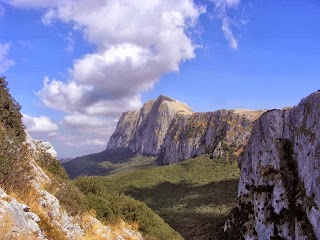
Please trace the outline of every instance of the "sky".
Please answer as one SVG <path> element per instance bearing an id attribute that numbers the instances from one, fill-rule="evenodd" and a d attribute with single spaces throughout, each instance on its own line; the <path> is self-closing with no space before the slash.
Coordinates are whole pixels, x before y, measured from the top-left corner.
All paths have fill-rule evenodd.
<path id="1" fill-rule="evenodd" d="M 156 0 L 0 0 L 0 75 L 6 76 L 12 96 L 22 105 L 23 121 L 32 138 L 51 142 L 58 153 L 59 158 L 75 157 L 104 150 L 122 112 L 139 109 L 146 100 L 154 99 L 163 94 L 186 103 L 196 112 L 223 109 L 273 109 L 297 105 L 300 100 L 320 88 L 320 0 L 310 0 Z"/>

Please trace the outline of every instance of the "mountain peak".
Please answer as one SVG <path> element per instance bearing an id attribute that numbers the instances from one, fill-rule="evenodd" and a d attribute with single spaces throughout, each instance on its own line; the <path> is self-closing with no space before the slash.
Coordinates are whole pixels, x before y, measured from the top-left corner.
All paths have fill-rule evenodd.
<path id="1" fill-rule="evenodd" d="M 162 104 L 166 104 L 166 105 L 170 111 L 171 110 L 179 114 L 188 115 L 192 114 L 193 112 L 191 108 L 185 103 L 179 101 L 170 97 L 164 95 L 160 95 L 154 102 L 153 108 L 157 108 L 158 110 Z"/>

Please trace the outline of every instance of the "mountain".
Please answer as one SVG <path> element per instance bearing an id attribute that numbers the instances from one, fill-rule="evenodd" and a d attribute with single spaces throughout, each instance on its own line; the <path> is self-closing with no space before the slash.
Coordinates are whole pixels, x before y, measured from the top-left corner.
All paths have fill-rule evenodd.
<path id="1" fill-rule="evenodd" d="M 193 113 L 190 107 L 183 103 L 168 97 L 160 96 L 154 101 L 147 101 L 139 112 L 134 111 L 123 113 L 112 136 L 108 142 L 107 149 L 116 149 L 121 147 L 128 148 L 134 152 L 142 154 L 159 156 L 158 163 L 163 164 L 169 164 L 205 154 L 211 154 L 212 157 L 223 157 L 227 155 L 233 158 L 237 157 L 242 151 L 248 140 L 252 126 L 252 122 L 256 120 L 264 111 L 236 110 L 220 110 L 215 112 L 199 113 Z"/>
<path id="2" fill-rule="evenodd" d="M 118 122 L 117 126 L 108 143 L 107 149 L 101 152 L 79 157 L 63 163 L 63 165 L 71 178 L 83 175 L 107 175 L 113 172 L 117 167 L 115 164 L 129 163 L 133 159 L 139 155 L 150 156 L 157 156 L 157 165 L 165 165 L 183 161 L 192 158 L 206 154 L 209 154 L 211 158 L 219 158 L 229 161 L 234 161 L 240 154 L 247 143 L 254 122 L 264 111 L 240 110 L 219 110 L 214 112 L 198 113 L 194 113 L 188 105 L 174 99 L 161 95 L 155 100 L 147 101 L 139 111 L 131 111 L 123 113 Z"/>
<path id="3" fill-rule="evenodd" d="M 290 109 L 268 111 L 261 116 L 259 120 L 255 122 L 249 142 L 245 150 L 239 159 L 241 167 L 241 175 L 239 184 L 237 206 L 233 211 L 232 216 L 226 224 L 225 229 L 229 235 L 229 239 L 320 239 L 320 129 L 320 92 L 318 91 L 305 98 L 296 106 Z"/>
<path id="4" fill-rule="evenodd" d="M 168 97 L 160 95 L 156 100 L 152 100 L 145 103 L 139 112 L 133 111 L 123 113 L 118 122 L 117 126 L 108 143 L 107 149 L 114 149 L 124 147 L 128 148 L 135 152 L 148 155 L 155 155 L 159 154 L 162 145 L 171 122 L 176 115 L 189 115 L 193 113 L 190 107 L 183 103 Z"/>
<path id="5" fill-rule="evenodd" d="M 170 164 L 205 154 L 209 154 L 213 158 L 223 158 L 232 161 L 242 152 L 244 147 L 247 143 L 252 128 L 252 124 L 264 111 L 236 110 L 219 110 L 214 112 L 196 113 L 189 115 L 178 115 L 172 120 L 166 135 L 161 151 L 158 162 L 164 164 Z"/>

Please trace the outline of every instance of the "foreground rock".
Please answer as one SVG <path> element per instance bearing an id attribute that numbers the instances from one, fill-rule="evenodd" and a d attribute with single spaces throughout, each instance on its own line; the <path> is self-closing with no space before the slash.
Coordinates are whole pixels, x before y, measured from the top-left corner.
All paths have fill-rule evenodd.
<path id="1" fill-rule="evenodd" d="M 32 139 L 32 138 L 28 132 L 26 132 L 26 142 L 29 146 L 29 148 L 30 152 L 37 155 L 37 154 L 46 153 L 50 154 L 53 158 L 55 158 L 57 157 L 57 153 L 50 142 L 44 142 L 40 140 L 36 140 Z"/>
<path id="2" fill-rule="evenodd" d="M 97 219 L 89 213 L 81 213 L 75 216 L 71 216 L 60 204 L 59 199 L 51 192 L 56 192 L 58 188 L 63 187 L 64 182 L 57 185 L 57 180 L 52 173 L 48 174 L 38 164 L 37 157 L 43 158 L 43 153 L 52 156 L 51 148 L 43 147 L 42 141 L 34 141 L 27 133 L 27 139 L 24 157 L 15 166 L 6 177 L 5 184 L 9 191 L 7 193 L 0 187 L 0 239 L 26 239 L 30 240 L 39 239 L 48 239 L 47 233 L 50 231 L 50 236 L 54 235 L 58 239 L 68 239 L 72 240 L 91 239 L 113 239 L 117 240 L 124 239 L 142 240 L 143 238 L 139 232 L 132 229 L 130 225 L 123 223 L 121 227 L 111 228 L 103 224 Z M 51 189 L 49 193 L 47 187 Z M 51 147 L 51 144 L 46 145 Z"/>
<path id="3" fill-rule="evenodd" d="M 226 223 L 225 229 L 229 235 L 229 239 L 278 239 L 320 239 L 320 213 L 319 209 L 320 195 L 320 92 L 316 92 L 300 102 L 298 106 L 291 109 L 270 111 L 262 115 L 260 119 L 255 122 L 249 143 L 239 161 L 241 165 L 241 176 L 239 185 L 237 207 L 233 212 L 231 220 Z"/>

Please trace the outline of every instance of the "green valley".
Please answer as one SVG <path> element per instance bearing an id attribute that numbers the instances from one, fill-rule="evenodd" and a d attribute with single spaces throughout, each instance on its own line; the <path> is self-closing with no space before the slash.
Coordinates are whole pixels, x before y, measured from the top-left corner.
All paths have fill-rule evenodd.
<path id="1" fill-rule="evenodd" d="M 135 156 L 128 162 L 118 164 L 107 162 L 102 162 L 98 165 L 112 167 L 111 175 L 103 176 L 80 177 L 74 180 L 75 185 L 81 190 L 86 193 L 90 192 L 100 196 L 103 191 L 111 193 L 123 193 L 132 197 L 146 204 L 167 222 L 170 226 L 181 234 L 186 239 L 224 239 L 223 225 L 230 211 L 235 205 L 239 175 L 238 165 L 235 163 L 228 163 L 221 159 L 210 159 L 208 155 L 204 155 L 199 157 L 182 162 L 165 166 L 154 166 L 154 157 Z"/>

